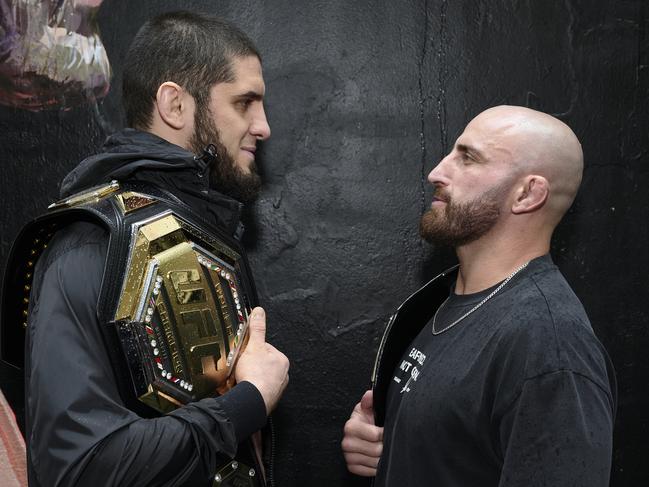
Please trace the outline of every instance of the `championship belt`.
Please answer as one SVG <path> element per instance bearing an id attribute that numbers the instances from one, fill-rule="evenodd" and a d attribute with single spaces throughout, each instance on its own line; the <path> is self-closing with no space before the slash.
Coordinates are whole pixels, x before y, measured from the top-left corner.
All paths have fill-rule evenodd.
<path id="1" fill-rule="evenodd" d="M 132 224 L 127 268 L 114 320 L 128 363 L 138 399 L 161 412 L 168 412 L 181 405 L 228 390 L 234 385 L 230 376 L 239 353 L 246 342 L 250 302 L 245 284 L 250 280 L 243 277 L 246 268 L 240 265 L 241 255 L 227 244 L 186 221 L 171 211 L 165 211 Z"/>
<path id="2" fill-rule="evenodd" d="M 30 304 L 30 294 L 36 263 L 56 232 L 73 222 L 86 221 L 101 225 L 109 234 L 108 249 L 97 309 L 101 329 L 122 398 L 128 407 L 144 417 L 150 417 L 169 412 L 185 404 L 226 392 L 235 384 L 232 374 L 238 356 L 247 342 L 249 313 L 257 303 L 256 289 L 243 250 L 238 242 L 205 220 L 171 193 L 145 182 L 119 183 L 115 181 L 75 195 L 51 205 L 48 212 L 35 219 L 24 227 L 12 247 L 4 277 L 0 310 L 0 359 L 21 369 L 24 361 L 24 343 Z M 265 485 L 254 454 L 246 454 L 244 448 L 241 459 L 225 461 L 212 476 L 213 486 L 220 487 Z"/>
<path id="3" fill-rule="evenodd" d="M 184 404 L 226 392 L 235 384 L 231 375 L 238 356 L 247 341 L 249 312 L 256 303 L 256 293 L 249 268 L 239 243 L 204 220 L 170 193 L 149 184 L 135 182 L 122 185 L 115 182 L 94 188 L 51 205 L 50 211 L 26 225 L 13 246 L 3 286 L 0 355 L 7 362 L 22 368 L 22 354 L 31 285 L 35 263 L 55 232 L 69 223 L 83 220 L 98 223 L 109 231 L 109 245 L 98 305 L 98 314 L 123 397 L 129 404 L 142 403 L 162 413 L 167 413 Z"/>

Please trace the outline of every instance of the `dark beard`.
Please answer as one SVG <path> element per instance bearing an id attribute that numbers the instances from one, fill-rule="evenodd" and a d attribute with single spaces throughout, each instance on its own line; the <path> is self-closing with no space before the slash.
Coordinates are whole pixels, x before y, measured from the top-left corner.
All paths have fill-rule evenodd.
<path id="1" fill-rule="evenodd" d="M 220 140 L 219 132 L 212 119 L 209 107 L 197 101 L 194 123 L 194 132 L 189 142 L 191 150 L 196 154 L 201 155 L 208 144 L 213 144 L 216 148 L 216 160 L 211 163 L 209 175 L 209 187 L 213 189 L 244 203 L 252 202 L 257 198 L 261 188 L 261 180 L 255 162 L 251 164 L 249 173 L 245 173 L 237 166 L 235 161 Z"/>
<path id="2" fill-rule="evenodd" d="M 432 244 L 445 245 L 456 248 L 474 241 L 486 234 L 496 223 L 500 216 L 500 206 L 505 189 L 502 184 L 487 191 L 479 197 L 466 203 L 454 203 L 438 188 L 435 192 L 435 196 L 447 202 L 443 208 L 432 208 L 425 212 L 420 221 L 419 231 L 422 238 Z"/>

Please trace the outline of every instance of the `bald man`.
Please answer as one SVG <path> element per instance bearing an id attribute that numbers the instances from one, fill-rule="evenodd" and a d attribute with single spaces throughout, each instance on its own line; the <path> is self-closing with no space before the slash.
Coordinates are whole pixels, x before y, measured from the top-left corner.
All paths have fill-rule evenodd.
<path id="1" fill-rule="evenodd" d="M 377 357 L 370 390 L 363 395 L 345 426 L 342 446 L 349 471 L 358 475 L 376 477 L 374 486 L 499 487 L 607 486 L 609 482 L 616 397 L 615 374 L 606 352 L 595 336 L 584 309 L 548 254 L 553 230 L 572 203 L 581 180 L 583 159 L 580 143 L 567 125 L 546 114 L 520 107 L 501 106 L 484 111 L 469 123 L 449 154 L 429 173 L 428 180 L 434 187 L 433 203 L 420 221 L 420 233 L 428 242 L 453 246 L 460 264 L 438 276 L 406 300 L 388 323 Z"/>

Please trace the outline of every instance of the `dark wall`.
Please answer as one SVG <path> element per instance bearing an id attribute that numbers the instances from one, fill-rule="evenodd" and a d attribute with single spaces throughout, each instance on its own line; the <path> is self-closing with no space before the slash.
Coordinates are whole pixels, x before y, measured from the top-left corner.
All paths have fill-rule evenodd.
<path id="1" fill-rule="evenodd" d="M 105 0 L 98 21 L 114 71 L 114 88 L 102 103 L 65 112 L 30 113 L 0 107 L 3 165 L 0 177 L 3 231 L 0 235 L 0 258 L 3 263 L 18 227 L 56 197 L 56 182 L 84 156 L 95 151 L 108 131 L 121 126 L 119 83 L 123 56 L 140 23 L 161 11 L 182 8 L 218 13 L 245 29 L 262 49 L 268 94 L 267 107 L 273 134 L 261 151 L 266 190 L 247 216 L 247 243 L 262 299 L 269 313 L 269 340 L 292 358 L 291 383 L 275 417 L 278 448 L 276 466 L 277 485 L 362 485 L 345 472 L 339 445 L 343 423 L 367 386 L 378 339 L 386 319 L 401 300 L 453 260 L 452 253 L 423 244 L 417 234 L 417 221 L 431 195 L 424 177 L 449 148 L 465 124 L 483 108 L 504 103 L 525 105 L 555 114 L 571 126 L 583 142 L 586 160 L 583 185 L 575 204 L 558 229 L 553 242 L 554 258 L 584 303 L 596 331 L 610 353 L 618 373 L 619 397 L 613 479 L 615 487 L 646 485 L 649 475 L 645 454 L 649 449 L 649 339 L 646 294 L 649 287 L 649 192 L 649 9 L 643 0 L 579 0 L 383 1 L 145 1 Z M 0 374 L 4 391 L 15 400 L 17 376 L 5 368 Z"/>

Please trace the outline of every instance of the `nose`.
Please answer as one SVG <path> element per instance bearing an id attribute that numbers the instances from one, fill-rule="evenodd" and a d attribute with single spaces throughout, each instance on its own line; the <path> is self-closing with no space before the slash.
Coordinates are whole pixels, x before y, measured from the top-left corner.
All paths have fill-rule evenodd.
<path id="1" fill-rule="evenodd" d="M 254 116 L 250 126 L 250 131 L 251 135 L 255 136 L 259 140 L 265 140 L 269 138 L 271 134 L 271 130 L 266 117 L 265 111 L 263 105 L 260 105 L 258 112 Z"/>
<path id="2" fill-rule="evenodd" d="M 452 153 L 450 153 L 440 161 L 430 172 L 427 177 L 429 183 L 434 186 L 446 186 L 449 182 L 449 162 L 451 158 Z"/>

